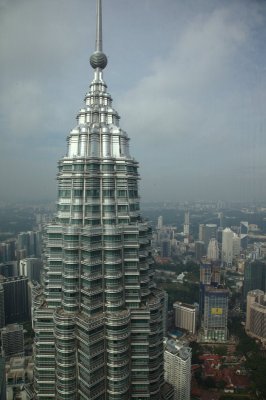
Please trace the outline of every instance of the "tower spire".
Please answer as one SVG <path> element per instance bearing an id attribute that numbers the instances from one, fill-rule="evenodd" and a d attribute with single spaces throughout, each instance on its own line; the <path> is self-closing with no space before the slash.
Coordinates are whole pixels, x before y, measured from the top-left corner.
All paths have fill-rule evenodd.
<path id="1" fill-rule="evenodd" d="M 101 0 L 97 0 L 96 15 L 97 15 L 96 20 L 96 39 L 95 50 L 93 54 L 91 55 L 90 59 L 90 63 L 93 69 L 98 69 L 102 70 L 106 67 L 107 63 L 107 58 L 105 54 L 103 53 L 102 48 L 102 4 Z"/>
<path id="2" fill-rule="evenodd" d="M 97 0 L 97 13 L 96 32 L 96 40 L 95 51 L 102 52 L 102 4 L 101 0 Z"/>

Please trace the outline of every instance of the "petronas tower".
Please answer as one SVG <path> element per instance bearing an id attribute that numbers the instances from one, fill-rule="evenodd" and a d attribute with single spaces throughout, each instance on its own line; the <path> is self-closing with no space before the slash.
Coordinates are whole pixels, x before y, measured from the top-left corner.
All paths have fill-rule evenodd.
<path id="1" fill-rule="evenodd" d="M 83 106 L 77 117 L 77 125 L 70 133 L 67 139 L 67 154 L 59 161 L 58 184 L 58 208 L 56 222 L 47 226 L 45 236 L 45 264 L 43 286 L 36 291 L 33 303 L 33 324 L 35 333 L 34 354 L 34 399 L 78 400 L 92 400 L 163 399 L 168 398 L 163 375 L 163 327 L 164 293 L 156 288 L 153 279 L 153 261 L 151 255 L 150 241 L 151 231 L 149 225 L 142 219 L 139 209 L 138 178 L 138 164 L 129 152 L 129 138 L 119 125 L 120 117 L 112 105 L 112 98 L 103 79 L 103 70 L 107 64 L 107 59 L 102 50 L 102 31 L 101 0 L 97 0 L 97 10 L 96 49 L 90 60 L 94 75 Z"/>

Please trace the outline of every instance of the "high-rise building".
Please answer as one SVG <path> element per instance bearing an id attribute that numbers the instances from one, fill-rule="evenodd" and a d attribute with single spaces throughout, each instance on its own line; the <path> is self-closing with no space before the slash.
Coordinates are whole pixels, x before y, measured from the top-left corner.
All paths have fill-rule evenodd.
<path id="1" fill-rule="evenodd" d="M 5 362 L 4 358 L 0 357 L 0 399 L 2 400 L 6 400 L 6 375 L 5 366 Z"/>
<path id="2" fill-rule="evenodd" d="M 209 243 L 212 238 L 217 238 L 217 225 L 215 224 L 209 224 L 203 225 L 205 224 L 200 224 L 199 227 L 199 240 L 204 242 L 206 247 L 206 249 Z"/>
<path id="3" fill-rule="evenodd" d="M 18 271 L 17 262 L 15 261 L 11 261 L 7 262 L 0 264 L 0 275 L 7 277 L 11 277 L 18 276 Z"/>
<path id="4" fill-rule="evenodd" d="M 229 228 L 225 228 L 223 231 L 222 238 L 222 261 L 228 266 L 232 266 L 233 260 L 234 258 L 239 256 L 240 255 L 241 245 L 241 240 L 239 236 Z"/>
<path id="5" fill-rule="evenodd" d="M 198 317 L 198 308 L 196 305 L 192 305 L 176 301 L 178 302 L 173 303 L 175 322 L 175 327 L 186 330 L 187 331 L 193 334 L 195 334 L 196 333 Z"/>
<path id="6" fill-rule="evenodd" d="M 204 229 L 205 225 L 203 224 L 199 224 L 199 241 L 202 241 L 203 243 L 204 233 Z"/>
<path id="7" fill-rule="evenodd" d="M 19 274 L 28 277 L 30 281 L 35 281 L 40 283 L 41 273 L 42 267 L 42 263 L 41 259 L 31 257 L 33 258 L 27 258 L 19 261 Z"/>
<path id="8" fill-rule="evenodd" d="M 231 266 L 232 265 L 233 257 L 233 241 L 234 233 L 230 228 L 226 228 L 223 230 L 222 239 L 222 260 L 227 266 Z"/>
<path id="9" fill-rule="evenodd" d="M 203 339 L 208 342 L 223 342 L 227 340 L 228 332 L 227 326 L 228 320 L 228 304 L 229 290 L 222 288 L 218 288 L 211 286 L 205 286 L 204 301 L 204 308 L 203 325 L 204 335 Z"/>
<path id="10" fill-rule="evenodd" d="M 17 356 L 24 356 L 24 339 L 23 326 L 18 324 L 10 324 L 12 325 L 8 325 L 1 330 L 1 338 L 2 348 L 1 346 L 2 355 L 7 361 L 10 357 Z"/>
<path id="11" fill-rule="evenodd" d="M 78 124 L 70 133 L 67 143 L 67 153 L 59 162 L 58 184 L 59 188 L 57 222 L 48 225 L 45 233 L 44 290 L 34 300 L 33 324 L 35 332 L 34 359 L 35 366 L 34 381 L 35 398 L 64 400 L 85 399 L 96 400 L 161 399 L 166 398 L 163 363 L 163 326 L 164 292 L 156 288 L 153 279 L 153 262 L 150 245 L 151 229 L 139 213 L 138 175 L 138 164 L 129 152 L 129 138 L 119 125 L 120 118 L 112 105 L 112 99 L 103 78 L 103 70 L 107 64 L 107 58 L 102 51 L 101 0 L 97 0 L 97 30 L 96 49 L 89 60 L 94 71 L 94 78 L 85 97 L 85 103 L 77 117 Z"/>
<path id="12" fill-rule="evenodd" d="M 161 242 L 161 247 L 160 245 L 161 253 L 161 257 L 164 258 L 170 258 L 171 256 L 171 243 L 170 239 L 163 239 Z"/>
<path id="13" fill-rule="evenodd" d="M 241 247 L 244 249 L 246 249 L 248 245 L 248 239 L 249 225 L 247 221 L 241 221 L 240 224 L 240 231 Z"/>
<path id="14" fill-rule="evenodd" d="M 0 329 L 2 329 L 5 325 L 5 313 L 4 296 L 4 289 L 2 284 L 0 282 Z"/>
<path id="15" fill-rule="evenodd" d="M 189 231 L 189 226 L 190 222 L 189 211 L 186 211 L 184 215 L 184 235 L 188 236 L 190 232 Z"/>
<path id="16" fill-rule="evenodd" d="M 246 323 L 245 327 L 247 334 L 248 334 L 256 338 L 265 342 L 266 340 L 266 295 L 263 291 L 259 290 L 255 290 L 248 292 L 247 297 L 246 319 Z"/>
<path id="17" fill-rule="evenodd" d="M 29 297 L 28 278 L 23 276 L 7 278 L 0 276 L 0 284 L 2 285 L 4 294 L 4 303 L 5 323 L 8 324 L 18 323 L 28 321 L 30 320 L 30 308 Z M 1 290 L 0 295 L 1 297 Z"/>
<path id="18" fill-rule="evenodd" d="M 0 263 L 5 263 L 7 262 L 16 260 L 16 240 L 14 239 L 9 239 L 4 242 L 0 243 Z"/>
<path id="19" fill-rule="evenodd" d="M 240 256 L 241 248 L 241 239 L 239 235 L 238 237 L 238 235 L 234 233 L 233 240 L 233 258 L 236 258 Z"/>
<path id="20" fill-rule="evenodd" d="M 223 212 L 218 212 L 219 223 L 219 227 L 222 228 L 224 224 L 224 217 Z"/>
<path id="21" fill-rule="evenodd" d="M 163 216 L 159 216 L 158 219 L 157 225 L 157 229 L 159 229 L 159 230 L 163 228 Z"/>
<path id="22" fill-rule="evenodd" d="M 266 290 L 266 264 L 265 262 L 256 260 L 257 261 L 253 261 L 247 262 L 244 268 L 244 273 L 243 296 L 243 300 L 246 301 L 247 296 L 248 292 L 254 290 L 258 289 L 263 291 L 264 293 Z"/>
<path id="23" fill-rule="evenodd" d="M 200 281 L 199 302 L 199 312 L 200 316 L 202 316 L 204 312 L 205 292 L 205 287 L 211 286 L 216 287 L 220 284 L 221 272 L 220 265 L 216 263 L 203 258 L 201 263 L 200 266 Z"/>
<path id="24" fill-rule="evenodd" d="M 165 346 L 164 358 L 165 378 L 166 382 L 170 383 L 174 388 L 174 400 L 190 400 L 191 376 L 191 348 L 180 342 L 177 342 L 172 339 L 167 339 Z"/>
<path id="25" fill-rule="evenodd" d="M 219 252 L 218 241 L 214 238 L 212 238 L 209 242 L 207 252 L 207 259 L 211 261 L 217 261 L 219 258 Z"/>
<path id="26" fill-rule="evenodd" d="M 190 224 L 189 211 L 186 211 L 184 215 L 184 224 L 183 229 L 184 237 L 184 241 L 185 243 L 189 243 L 190 228 Z"/>
<path id="27" fill-rule="evenodd" d="M 210 285 L 212 280 L 212 263 L 206 260 L 204 260 L 200 265 L 200 283 L 206 285 Z"/>
<path id="28" fill-rule="evenodd" d="M 195 256 L 196 260 L 200 261 L 205 254 L 206 256 L 206 252 L 205 243 L 203 241 L 195 241 Z"/>
<path id="29" fill-rule="evenodd" d="M 17 255 L 23 254 L 23 250 L 25 253 L 27 258 L 28 257 L 40 257 L 41 255 L 41 232 L 39 231 L 30 231 L 26 232 L 22 232 L 18 234 L 17 247 Z"/>

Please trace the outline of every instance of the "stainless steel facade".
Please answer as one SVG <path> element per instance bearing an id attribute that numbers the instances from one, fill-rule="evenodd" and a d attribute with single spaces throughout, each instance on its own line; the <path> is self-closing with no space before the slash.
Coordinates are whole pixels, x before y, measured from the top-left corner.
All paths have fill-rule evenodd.
<path id="1" fill-rule="evenodd" d="M 138 164 L 129 152 L 129 138 L 119 125 L 120 117 L 112 105 L 112 98 L 103 79 L 102 71 L 108 62 L 102 50 L 101 17 L 101 1 L 97 1 L 97 32 L 96 49 L 91 58 L 91 64 L 94 70 L 94 78 L 85 97 L 85 103 L 77 117 L 78 124 L 70 133 L 67 140 L 67 154 L 59 162 L 58 185 L 58 208 L 56 222 L 47 226 L 45 237 L 44 288 L 37 291 L 33 303 L 33 323 L 35 334 L 34 356 L 35 360 L 34 389 L 36 399 L 83 400 L 164 399 L 163 342 L 163 319 L 164 293 L 156 288 L 153 279 L 153 261 L 150 248 L 151 230 L 140 214 L 138 186 Z"/>

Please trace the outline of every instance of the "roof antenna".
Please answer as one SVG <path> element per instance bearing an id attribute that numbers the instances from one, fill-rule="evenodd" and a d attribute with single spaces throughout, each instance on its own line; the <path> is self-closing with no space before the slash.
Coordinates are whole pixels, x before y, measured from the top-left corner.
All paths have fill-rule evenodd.
<path id="1" fill-rule="evenodd" d="M 101 0 L 97 0 L 97 6 L 96 11 L 97 9 L 96 30 L 96 35 L 95 52 L 91 55 L 90 59 L 90 63 L 93 69 L 97 69 L 98 67 L 101 71 L 102 70 L 106 67 L 108 61 L 106 55 L 103 53 L 102 48 L 102 4 Z"/>

